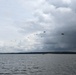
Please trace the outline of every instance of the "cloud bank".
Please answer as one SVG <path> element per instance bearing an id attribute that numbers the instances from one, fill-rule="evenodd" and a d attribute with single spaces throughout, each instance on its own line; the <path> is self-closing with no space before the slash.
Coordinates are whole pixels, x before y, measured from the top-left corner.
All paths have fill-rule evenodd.
<path id="1" fill-rule="evenodd" d="M 19 30 L 18 32 L 23 35 L 25 36 L 22 39 L 13 41 L 6 42 L 6 43 L 1 41 L 0 44 L 1 42 L 0 46 L 1 50 L 0 51 L 3 52 L 15 52 L 32 51 L 75 51 L 76 49 L 76 39 L 75 41 L 76 35 L 76 9 L 75 4 L 76 6 L 76 1 L 74 0 L 52 0 L 54 1 L 50 0 L 27 0 L 29 1 L 23 0 L 19 0 L 19 2 L 22 6 L 22 7 L 26 9 L 27 7 L 27 10 L 31 10 L 30 11 L 33 15 L 33 17 L 24 21 L 18 22 L 16 22 L 16 27 L 20 29 Z M 64 33 L 64 35 L 61 34 Z"/>

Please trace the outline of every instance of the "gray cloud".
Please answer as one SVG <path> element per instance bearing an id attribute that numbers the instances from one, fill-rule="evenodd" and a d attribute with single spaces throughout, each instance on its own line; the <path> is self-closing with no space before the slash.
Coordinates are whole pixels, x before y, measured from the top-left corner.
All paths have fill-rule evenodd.
<path id="1" fill-rule="evenodd" d="M 64 50 L 62 51 L 68 51 L 66 50 L 71 51 L 69 50 L 74 51 L 76 50 L 76 39 L 75 41 L 76 35 L 76 6 L 75 8 L 76 1 L 74 0 L 38 0 L 38 4 L 34 6 L 35 5 L 32 6 L 32 4 L 34 4 L 35 4 L 37 3 L 33 1 L 35 0 L 32 0 L 32 3 L 31 3 L 31 1 L 29 0 L 26 4 L 25 2 L 24 6 L 28 6 L 27 4 L 31 4 L 31 5 L 32 7 L 30 7 L 29 7 L 29 11 L 30 9 L 31 8 L 34 16 L 32 19 L 27 19 L 27 20 L 23 22 L 19 22 L 17 23 L 16 21 L 16 29 L 18 26 L 19 32 L 19 33 L 23 34 L 24 37 L 22 39 L 14 41 L 11 42 L 11 41 L 4 43 L 6 42 L 0 42 L 1 43 L 0 46 L 1 50 L 5 50 L 1 52 L 6 52 L 6 51 L 10 52 L 27 51 L 60 51 Z M 25 1 L 26 0 L 22 0 L 23 2 L 24 3 Z M 61 34 L 64 33 L 64 35 Z"/>
<path id="2" fill-rule="evenodd" d="M 44 1 L 43 5 L 39 6 L 42 8 L 38 8 L 35 13 L 35 18 L 36 16 L 37 21 L 36 21 L 33 23 L 32 24 L 29 20 L 29 24 L 26 24 L 30 27 L 28 28 L 27 29 L 28 30 L 30 29 L 31 32 L 33 30 L 35 32 L 40 31 L 42 32 L 37 35 L 36 36 L 35 38 L 37 38 L 38 37 L 37 41 L 36 39 L 35 39 L 36 43 L 37 45 L 34 47 L 37 47 L 37 46 L 40 47 L 41 52 L 42 51 L 53 50 L 57 51 L 55 50 L 59 51 L 57 50 L 61 51 L 59 50 L 68 50 L 75 51 L 76 47 L 76 39 L 75 41 L 76 35 L 75 36 L 76 30 L 76 11 L 75 13 L 76 9 L 75 7 L 76 1 L 74 0 L 67 0 L 69 1 L 63 0 L 52 0 L 54 1 L 46 0 L 48 1 Z M 26 31 L 26 27 L 21 29 L 25 29 L 23 30 Z M 61 33 L 64 33 L 64 35 L 61 35 Z M 38 44 L 37 43 L 39 42 L 41 43 Z M 31 28 L 32 26 L 33 28 L 33 29 Z M 45 33 L 43 32 L 46 31 Z M 34 48 L 36 49 L 38 48 Z M 39 51 L 39 48 L 38 49 Z"/>

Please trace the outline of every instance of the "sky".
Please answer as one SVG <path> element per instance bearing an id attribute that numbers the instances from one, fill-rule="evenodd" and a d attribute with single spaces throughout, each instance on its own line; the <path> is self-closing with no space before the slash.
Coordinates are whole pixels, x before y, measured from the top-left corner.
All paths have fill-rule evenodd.
<path id="1" fill-rule="evenodd" d="M 76 0 L 0 0 L 0 52 L 29 52 L 33 51 L 35 52 L 56 51 L 76 51 L 76 5 Z M 64 35 L 61 34 L 64 33 Z"/>

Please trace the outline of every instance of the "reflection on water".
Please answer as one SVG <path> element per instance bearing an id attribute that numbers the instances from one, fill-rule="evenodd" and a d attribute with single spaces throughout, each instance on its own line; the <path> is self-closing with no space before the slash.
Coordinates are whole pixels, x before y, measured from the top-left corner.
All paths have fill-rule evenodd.
<path id="1" fill-rule="evenodd" d="M 33 55 L 35 54 L 1 54 L 0 57 L 0 75 L 76 75 L 76 55 L 70 54 L 66 55 L 68 54 L 44 54 L 46 55 L 39 54 L 35 55 L 37 54 Z"/>

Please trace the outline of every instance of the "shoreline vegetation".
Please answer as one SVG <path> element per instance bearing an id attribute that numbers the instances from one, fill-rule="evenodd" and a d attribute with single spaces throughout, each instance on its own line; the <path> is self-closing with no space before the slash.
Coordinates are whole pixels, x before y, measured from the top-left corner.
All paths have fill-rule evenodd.
<path id="1" fill-rule="evenodd" d="M 76 52 L 15 52 L 17 53 L 12 52 L 10 53 L 0 53 L 1 54 L 76 54 Z"/>

